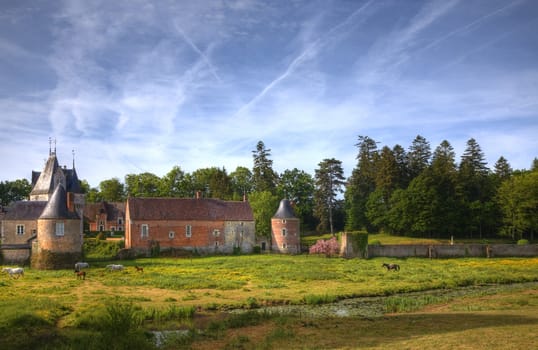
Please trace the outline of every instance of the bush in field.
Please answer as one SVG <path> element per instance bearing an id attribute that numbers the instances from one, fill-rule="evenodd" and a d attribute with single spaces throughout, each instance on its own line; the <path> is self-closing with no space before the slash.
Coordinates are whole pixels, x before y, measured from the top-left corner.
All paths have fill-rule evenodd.
<path id="1" fill-rule="evenodd" d="M 338 255 L 340 251 L 340 246 L 335 236 L 327 240 L 318 240 L 314 245 L 310 247 L 309 252 L 311 254 L 323 254 L 329 257 L 333 255 Z"/>
<path id="2" fill-rule="evenodd" d="M 530 242 L 526 239 L 521 239 L 517 241 L 517 245 L 528 245 L 529 243 Z"/>
<path id="3" fill-rule="evenodd" d="M 83 247 L 84 256 L 87 258 L 96 259 L 113 259 L 124 246 L 124 241 L 111 241 L 101 240 L 88 238 L 84 240 Z"/>

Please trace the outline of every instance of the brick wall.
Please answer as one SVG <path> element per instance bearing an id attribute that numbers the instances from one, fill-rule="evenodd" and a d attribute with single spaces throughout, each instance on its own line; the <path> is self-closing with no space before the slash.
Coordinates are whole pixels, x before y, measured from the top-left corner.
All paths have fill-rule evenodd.
<path id="1" fill-rule="evenodd" d="M 271 219 L 272 233 L 272 249 L 274 252 L 289 253 L 300 253 L 300 223 L 299 219 L 293 218 L 289 219 L 282 219 L 275 218 Z M 284 236 L 282 232 L 286 228 L 286 233 Z"/>

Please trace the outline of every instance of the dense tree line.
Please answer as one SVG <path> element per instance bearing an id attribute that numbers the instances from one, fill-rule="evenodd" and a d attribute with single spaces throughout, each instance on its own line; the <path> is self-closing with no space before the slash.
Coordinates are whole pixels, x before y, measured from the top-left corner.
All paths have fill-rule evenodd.
<path id="1" fill-rule="evenodd" d="M 430 143 L 418 134 L 406 151 L 401 145 L 379 147 L 379 143 L 367 136 L 358 136 L 356 164 L 349 178 L 345 180 L 341 161 L 333 158 L 321 160 L 313 176 L 297 168 L 284 170 L 280 175 L 274 170 L 270 151 L 261 140 L 252 152 L 253 162 L 252 168 L 240 166 L 230 173 L 224 168 L 213 167 L 199 169 L 191 173 L 185 172 L 177 165 L 161 178 L 153 173 L 126 174 L 123 183 L 118 177 L 102 181 L 97 188 L 92 188 L 83 179 L 82 186 L 88 202 L 109 201 L 124 201 L 128 197 L 170 197 L 193 198 L 198 193 L 207 198 L 219 198 L 225 200 L 241 200 L 246 196 L 254 210 L 258 234 L 270 236 L 270 219 L 277 209 L 280 199 L 287 198 L 293 203 L 297 216 L 301 219 L 302 231 L 335 232 L 342 230 L 363 230 L 401 235 L 444 238 L 456 237 L 467 238 L 482 238 L 504 235 L 517 239 L 523 237 L 533 239 L 538 229 L 538 160 L 534 159 L 531 170 L 513 170 L 505 157 L 500 157 L 492 170 L 487 167 L 485 156 L 476 140 L 470 138 L 458 162 L 451 144 L 444 139 L 432 152 Z M 13 201 L 27 198 L 31 188 L 27 180 L 0 182 L 0 204 L 4 206 Z"/>
<path id="2" fill-rule="evenodd" d="M 357 163 L 349 179 L 345 195 L 346 213 L 346 230 L 366 229 L 371 232 L 383 231 L 391 234 L 443 238 L 457 237 L 466 238 L 484 238 L 499 235 L 508 235 L 515 239 L 523 237 L 533 238 L 538 229 L 538 171 L 536 158 L 530 171 L 513 171 L 505 158 L 501 156 L 491 171 L 486 165 L 485 156 L 476 140 L 471 138 L 467 142 L 465 150 L 458 163 L 452 145 L 445 140 L 432 152 L 428 141 L 420 135 L 415 138 L 407 153 L 399 144 L 391 148 L 385 146 L 379 151 L 376 141 L 366 136 L 359 136 Z"/>

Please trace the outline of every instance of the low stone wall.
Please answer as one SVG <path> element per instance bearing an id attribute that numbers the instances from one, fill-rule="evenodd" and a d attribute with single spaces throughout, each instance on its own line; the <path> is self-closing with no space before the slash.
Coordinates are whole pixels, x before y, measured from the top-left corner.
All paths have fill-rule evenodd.
<path id="1" fill-rule="evenodd" d="M 379 257 L 389 257 L 402 258 L 411 257 L 434 258 L 450 258 L 473 257 L 527 257 L 538 256 L 538 245 L 492 244 L 457 244 L 453 245 L 368 245 L 368 258 Z"/>
<path id="2" fill-rule="evenodd" d="M 0 250 L 0 262 L 4 265 L 28 265 L 30 260 L 30 252 L 31 254 L 30 248 L 3 247 Z"/>

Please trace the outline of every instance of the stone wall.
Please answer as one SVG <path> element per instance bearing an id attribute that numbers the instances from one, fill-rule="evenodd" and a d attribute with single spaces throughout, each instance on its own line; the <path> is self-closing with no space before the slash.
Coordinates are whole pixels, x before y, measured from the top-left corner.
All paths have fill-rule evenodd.
<path id="1" fill-rule="evenodd" d="M 434 258 L 449 258 L 472 257 L 527 257 L 538 256 L 538 245 L 493 244 L 457 244 L 453 245 L 368 245 L 368 258 L 379 257 L 389 257 L 402 258 L 411 257 Z"/>
<path id="2" fill-rule="evenodd" d="M 0 263 L 4 265 L 17 265 L 24 266 L 29 264 L 31 251 L 29 247 L 27 248 L 21 248 L 19 249 L 15 248 L 11 249 L 11 248 L 2 247 L 0 251 Z"/>

